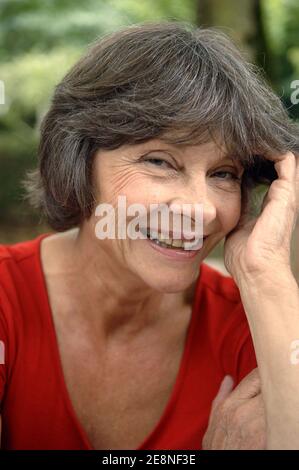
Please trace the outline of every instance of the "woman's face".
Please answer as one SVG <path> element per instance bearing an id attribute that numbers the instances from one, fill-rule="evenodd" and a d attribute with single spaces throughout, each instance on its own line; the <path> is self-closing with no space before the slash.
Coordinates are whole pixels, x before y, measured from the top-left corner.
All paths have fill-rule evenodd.
<path id="1" fill-rule="evenodd" d="M 145 143 L 134 145 L 125 145 L 113 151 L 98 151 L 95 157 L 93 178 L 96 191 L 97 204 L 107 203 L 116 208 L 119 196 L 125 196 L 127 208 L 130 204 L 138 203 L 144 205 L 149 215 L 151 204 L 190 204 L 201 203 L 203 208 L 203 236 L 206 236 L 201 249 L 191 258 L 176 259 L 168 255 L 170 248 L 159 252 L 148 239 L 111 239 L 97 240 L 109 255 L 111 261 L 133 273 L 150 287 L 163 292 L 177 292 L 185 290 L 198 276 L 200 264 L 218 242 L 226 236 L 237 224 L 241 213 L 241 179 L 243 172 L 242 165 L 235 162 L 228 156 L 213 141 L 206 144 L 187 146 L 170 145 L 158 139 L 153 139 Z M 94 230 L 98 219 L 94 214 L 88 222 Z"/>

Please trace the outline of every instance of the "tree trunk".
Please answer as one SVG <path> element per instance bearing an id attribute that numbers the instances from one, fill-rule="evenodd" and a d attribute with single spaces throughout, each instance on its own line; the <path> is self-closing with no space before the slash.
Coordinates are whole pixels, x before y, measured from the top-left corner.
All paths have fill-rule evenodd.
<path id="1" fill-rule="evenodd" d="M 209 26 L 218 27 L 228 34 L 234 41 L 245 53 L 250 61 L 257 63 L 267 69 L 267 63 L 266 58 L 270 57 L 266 42 L 262 18 L 261 4 L 261 0 L 197 0 L 196 7 L 196 24 L 203 26 Z"/>

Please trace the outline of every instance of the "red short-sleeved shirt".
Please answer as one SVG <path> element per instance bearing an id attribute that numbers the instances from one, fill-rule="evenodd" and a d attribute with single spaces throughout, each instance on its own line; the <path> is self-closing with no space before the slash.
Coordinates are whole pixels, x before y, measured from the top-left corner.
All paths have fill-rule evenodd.
<path id="1" fill-rule="evenodd" d="M 40 243 L 45 234 L 31 241 L 0 247 L 0 340 L 5 348 L 5 364 L 0 364 L 0 394 L 2 421 L 2 433 L 1 446 L 5 449 L 93 449 L 84 430 L 77 419 L 65 385 L 40 257 Z M 212 401 L 225 374 L 231 374 L 237 383 L 257 365 L 249 329 L 237 286 L 231 277 L 226 277 L 202 262 L 197 283 L 192 315 L 178 374 L 169 400 L 157 424 L 137 449 L 200 449 L 202 438 L 206 429 Z"/>

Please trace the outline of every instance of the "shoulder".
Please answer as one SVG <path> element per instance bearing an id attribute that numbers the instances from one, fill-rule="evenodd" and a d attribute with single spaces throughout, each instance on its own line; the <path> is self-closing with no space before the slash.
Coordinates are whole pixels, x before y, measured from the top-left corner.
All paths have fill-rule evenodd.
<path id="1" fill-rule="evenodd" d="M 43 238 L 47 236 L 47 234 L 42 234 L 32 240 L 28 240 L 21 242 L 9 245 L 0 244 L 0 284 L 5 280 L 4 275 L 12 275 L 16 270 L 20 269 L 27 260 L 34 259 L 38 254 L 39 256 L 40 243 Z"/>
<path id="2" fill-rule="evenodd" d="M 2 349 L 2 358 L 0 357 L 0 382 L 0 401 L 3 396 L 5 383 L 12 371 L 12 365 L 16 360 L 20 349 L 25 343 L 27 335 L 31 335 L 32 330 L 27 327 L 32 324 L 31 312 L 34 312 L 34 303 L 36 296 L 33 287 L 38 278 L 38 258 L 40 242 L 45 235 L 40 235 L 34 239 L 10 245 L 0 245 L 0 345 Z"/>
<path id="3" fill-rule="evenodd" d="M 48 234 L 43 234 L 31 240 L 28 240 L 13 244 L 0 244 L 0 266 L 2 266 L 7 262 L 13 262 L 18 263 L 27 258 L 35 254 L 38 249 L 40 241 Z"/>
<path id="4" fill-rule="evenodd" d="M 43 234 L 31 240 L 9 245 L 0 245 L 0 336 L 5 343 L 9 352 L 10 357 L 13 357 L 13 352 L 12 345 L 16 343 L 19 337 L 20 331 L 28 333 L 28 326 L 33 324 L 34 313 L 38 307 L 43 290 L 40 260 L 40 248 L 41 240 L 48 235 Z"/>
<path id="5" fill-rule="evenodd" d="M 34 239 L 22 241 L 14 244 L 0 244 L 0 268 L 6 265 L 6 263 L 12 263 L 17 265 L 29 258 L 31 258 L 39 254 L 40 246 L 42 240 L 50 235 L 49 233 L 44 233 L 34 238 Z"/>
<path id="6" fill-rule="evenodd" d="M 29 240 L 9 245 L 0 245 L 0 307 L 5 311 L 5 305 L 14 305 L 14 299 L 22 297 L 29 286 L 37 282 L 39 274 L 40 264 L 40 248 L 41 240 L 49 234 L 42 234 L 32 240 Z"/>

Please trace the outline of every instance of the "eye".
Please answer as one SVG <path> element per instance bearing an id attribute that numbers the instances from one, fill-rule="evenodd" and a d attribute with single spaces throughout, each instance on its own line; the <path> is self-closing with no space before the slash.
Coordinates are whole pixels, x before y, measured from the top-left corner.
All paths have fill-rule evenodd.
<path id="1" fill-rule="evenodd" d="M 163 159 L 156 157 L 148 157 L 145 159 L 143 159 L 143 162 L 151 164 L 158 167 L 164 168 L 171 169 L 175 170 L 173 166 L 167 161 Z"/>
<path id="2" fill-rule="evenodd" d="M 241 181 L 241 178 L 238 177 L 238 175 L 232 172 L 228 171 L 220 171 L 213 173 L 212 177 L 213 176 L 217 176 L 216 177 L 221 179 L 224 180 L 234 180 Z"/>

